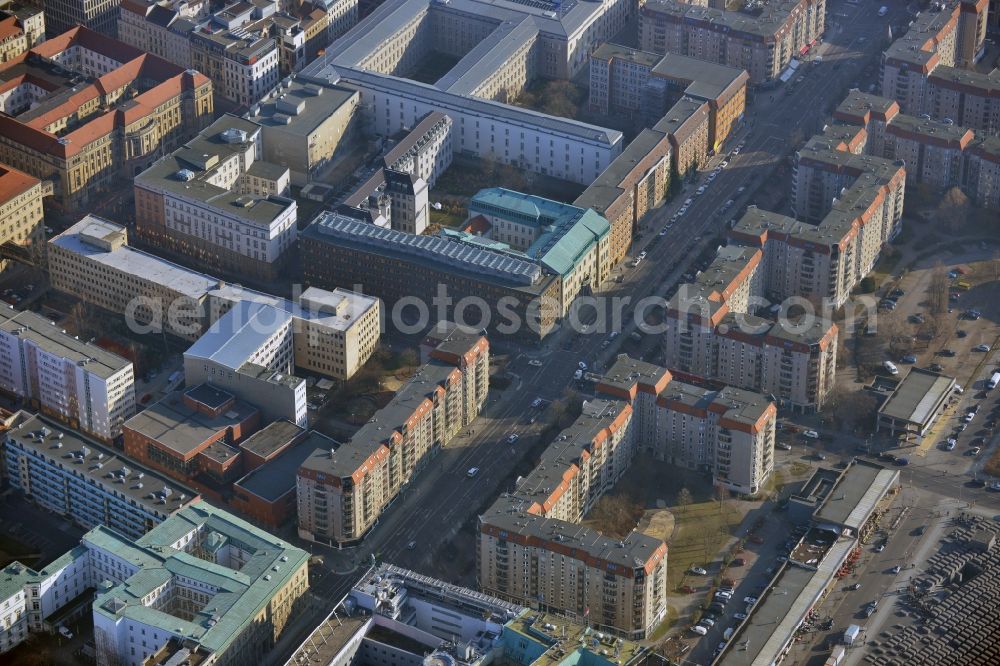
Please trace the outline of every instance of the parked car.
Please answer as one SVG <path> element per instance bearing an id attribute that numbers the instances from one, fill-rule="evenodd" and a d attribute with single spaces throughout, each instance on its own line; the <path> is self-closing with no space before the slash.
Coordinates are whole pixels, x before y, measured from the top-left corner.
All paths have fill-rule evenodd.
<path id="1" fill-rule="evenodd" d="M 705 636 L 707 633 L 707 628 L 703 626 L 699 625 L 694 625 L 689 628 L 691 632 L 700 636 Z"/>
<path id="2" fill-rule="evenodd" d="M 689 574 L 697 575 L 702 576 L 708 576 L 708 571 L 701 567 L 691 567 L 688 571 Z"/>
<path id="3" fill-rule="evenodd" d="M 819 432 L 812 430 L 807 430 L 802 432 L 803 436 L 812 439 L 819 439 L 820 437 Z"/>
<path id="4" fill-rule="evenodd" d="M 895 461 L 895 465 L 900 466 L 907 466 L 909 463 L 908 459 L 904 457 L 898 457 Z"/>
<path id="5" fill-rule="evenodd" d="M 902 362 L 909 364 L 913 364 L 917 362 L 917 357 L 912 354 L 907 354 L 909 355 L 904 355 L 901 359 Z"/>
<path id="6" fill-rule="evenodd" d="M 880 543 L 874 547 L 873 551 L 877 553 L 881 553 L 885 549 L 886 545 L 884 543 Z"/>
<path id="7" fill-rule="evenodd" d="M 531 406 L 533 408 L 539 408 L 543 403 L 543 399 L 539 397 L 537 397 L 532 401 Z"/>
<path id="8" fill-rule="evenodd" d="M 973 348 L 974 351 L 979 352 L 989 352 L 991 349 L 989 345 L 985 344 L 980 344 Z"/>
<path id="9" fill-rule="evenodd" d="M 544 363 L 540 360 L 536 359 L 532 359 L 528 361 L 528 365 L 532 367 L 542 367 Z"/>
<path id="10" fill-rule="evenodd" d="M 896 574 L 900 573 L 900 572 L 902 568 L 900 565 L 896 565 L 890 569 L 890 572 L 895 575 Z"/>
<path id="11" fill-rule="evenodd" d="M 737 567 L 741 567 L 745 565 L 746 564 L 746 560 L 744 558 L 740 557 L 741 558 L 736 558 L 731 562 L 731 566 Z"/>

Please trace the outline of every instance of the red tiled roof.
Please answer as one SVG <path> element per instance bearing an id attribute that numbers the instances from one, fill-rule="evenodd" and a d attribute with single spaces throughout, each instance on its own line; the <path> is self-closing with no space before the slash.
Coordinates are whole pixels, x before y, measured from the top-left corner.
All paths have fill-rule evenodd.
<path id="1" fill-rule="evenodd" d="M 38 179 L 23 172 L 8 166 L 0 164 L 0 202 L 5 202 L 35 186 L 40 182 Z"/>
<path id="2" fill-rule="evenodd" d="M 15 37 L 24 34 L 22 29 L 18 25 L 16 17 L 12 16 L 0 20 L 0 41 L 4 41 L 12 37 Z"/>

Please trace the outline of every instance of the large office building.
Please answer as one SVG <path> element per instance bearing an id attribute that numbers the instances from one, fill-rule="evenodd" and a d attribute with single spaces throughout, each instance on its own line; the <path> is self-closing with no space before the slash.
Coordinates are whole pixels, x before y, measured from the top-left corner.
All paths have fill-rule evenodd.
<path id="1" fill-rule="evenodd" d="M 16 412 L 4 436 L 2 457 L 4 476 L 9 484 L 36 504 L 87 529 L 99 526 L 109 527 L 131 538 L 138 538 L 199 497 L 192 490 L 125 457 L 116 451 L 64 427 L 61 423 L 24 411 Z"/>
<path id="2" fill-rule="evenodd" d="M 991 135 L 1000 134 L 1000 71 L 978 72 L 972 68 L 984 53 L 988 0 L 952 0 L 934 5 L 917 17 L 906 33 L 894 42 L 883 54 L 881 77 L 881 95 L 899 102 L 902 112 L 916 116 L 925 115 Z"/>
<path id="3" fill-rule="evenodd" d="M 378 135 L 389 136 L 413 127 L 431 111 L 443 112 L 452 118 L 453 153 L 497 162 L 575 182 L 587 184 L 599 175 L 621 151 L 622 135 L 616 131 L 508 105 L 535 78 L 567 79 L 587 65 L 589 51 L 624 28 L 635 8 L 624 0 L 566 5 L 544 2 L 482 2 L 478 0 L 450 0 L 446 3 L 427 0 L 392 0 L 383 3 L 326 51 L 326 55 L 304 68 L 303 75 L 312 80 L 347 83 L 361 91 L 366 120 Z M 414 80 L 429 59 L 443 56 L 459 60 L 455 66 L 432 84 Z"/>
<path id="4" fill-rule="evenodd" d="M 34 177 L 13 168 L 0 165 L 0 245 L 9 256 L 20 256 L 28 263 L 39 264 L 44 251 L 43 197 L 51 192 L 51 186 Z M 9 259 L 0 258 L 0 272 L 9 267 Z"/>
<path id="5" fill-rule="evenodd" d="M 598 397 L 585 403 L 581 416 L 546 449 L 538 466 L 480 517 L 479 578 L 483 590 L 546 611 L 555 611 L 586 619 L 592 626 L 631 638 L 645 638 L 657 627 L 667 613 L 666 546 L 660 539 L 635 531 L 619 541 L 578 524 L 595 503 L 623 476 L 640 448 L 680 466 L 711 473 L 719 487 L 741 493 L 758 493 L 772 472 L 776 407 L 765 396 L 737 389 L 709 390 L 674 380 L 666 369 L 620 355 L 596 385 Z"/>
<path id="6" fill-rule="evenodd" d="M 893 100 L 853 90 L 834 112 L 834 121 L 864 129 L 853 143 L 855 151 L 861 140 L 863 153 L 905 162 L 907 183 L 922 184 L 939 191 L 955 186 L 963 187 L 975 204 L 985 208 L 1000 209 L 1000 136 L 978 136 L 972 129 L 955 124 L 902 113 L 898 103 Z"/>
<path id="7" fill-rule="evenodd" d="M 384 663 L 383 654 L 390 654 L 398 661 L 415 664 L 426 658 L 457 666 L 480 666 L 501 661 L 510 666 L 568 666 L 582 662 L 592 666 L 638 666 L 654 655 L 651 648 L 618 637 L 595 632 L 585 622 L 560 615 L 541 613 L 507 601 L 383 562 L 365 573 L 349 592 L 299 646 L 284 666 L 293 666 L 307 662 L 324 665 L 355 663 Z"/>
<path id="8" fill-rule="evenodd" d="M 400 491 L 441 447 L 476 418 L 486 401 L 489 381 L 489 346 L 485 337 L 456 326 L 431 354 L 431 359 L 397 392 L 392 400 L 343 445 L 316 449 L 299 467 L 297 486 L 299 535 L 309 540 L 330 544 L 350 544 L 360 541 L 375 524 L 382 512 Z"/>
<path id="9" fill-rule="evenodd" d="M 332 162 L 338 151 L 355 145 L 360 134 L 360 93 L 356 90 L 319 81 L 306 81 L 298 77 L 284 79 L 279 86 L 251 108 L 247 118 L 261 126 L 261 138 L 264 160 L 287 167 L 291 173 L 291 184 L 301 188 L 318 177 Z"/>
<path id="10" fill-rule="evenodd" d="M 289 196 L 290 176 L 287 168 L 262 160 L 261 126 L 251 121 L 227 114 L 195 137 L 136 177 L 134 183 L 137 236 L 141 241 L 190 262 L 208 266 L 253 281 L 265 283 L 274 280 L 281 272 L 295 245 L 297 205 Z"/>
<path id="11" fill-rule="evenodd" d="M 381 335 L 381 306 L 379 300 L 341 289 L 329 291 L 313 288 L 304 290 L 295 302 L 235 285 L 228 285 L 217 278 L 195 272 L 128 246 L 127 229 L 90 214 L 49 242 L 49 262 L 53 287 L 127 318 L 151 332 L 165 331 L 194 342 L 235 305 L 244 301 L 261 304 L 276 309 L 290 318 L 295 367 L 343 381 L 353 376 L 374 352 Z M 239 327 L 232 326 L 228 333 L 235 334 Z M 271 321 L 276 321 L 281 314 L 275 313 Z"/>
<path id="12" fill-rule="evenodd" d="M 209 330 L 184 353 L 184 372 L 186 381 L 192 384 L 207 382 L 226 391 L 251 404 L 260 406 L 265 420 L 287 419 L 300 426 L 308 424 L 306 381 L 292 374 L 294 359 L 293 318 L 287 311 L 266 304 L 243 300 L 238 302 L 212 325 Z"/>
<path id="13" fill-rule="evenodd" d="M 573 301 L 581 292 L 594 291 L 610 276 L 616 257 L 619 261 L 627 253 L 632 237 L 612 235 L 610 223 L 595 211 L 501 188 L 480 189 L 471 199 L 468 205 L 469 217 L 483 216 L 489 224 L 489 231 L 479 236 L 501 243 L 535 261 L 548 273 L 558 276 L 560 288 L 561 315 L 565 315 Z M 613 248 L 613 241 L 619 241 L 621 245 Z"/>
<path id="14" fill-rule="evenodd" d="M 793 59 L 803 53 L 822 36 L 825 30 L 826 0 L 780 0 L 759 5 L 747 5 L 747 9 L 730 10 L 671 0 L 649 0 L 641 5 L 639 12 L 639 43 L 642 50 L 658 54 L 675 53 L 742 69 L 748 73 L 751 82 L 756 85 L 776 80 Z"/>
<path id="15" fill-rule="evenodd" d="M 23 400 L 31 408 L 58 419 L 102 441 L 110 441 L 121 433 L 122 424 L 136 412 L 133 364 L 124 358 L 68 334 L 37 313 L 17 310 L 8 306 L 0 309 L 0 391 Z"/>
<path id="16" fill-rule="evenodd" d="M 100 526 L 83 535 L 80 544 L 37 572 L 17 563 L 3 570 L 4 610 L 15 607 L 22 639 L 32 632 L 53 631 L 63 623 L 60 617 L 84 599 L 91 599 L 96 663 L 128 665 L 193 663 L 227 666 L 264 661 L 296 613 L 302 612 L 303 598 L 308 589 L 308 553 L 224 511 L 199 501 L 181 510 L 143 536 L 131 536 Z"/>
<path id="17" fill-rule="evenodd" d="M 467 323 L 480 322 L 479 328 L 532 339 L 541 338 L 551 333 L 562 311 L 561 282 L 557 276 L 546 273 L 538 263 L 520 253 L 510 253 L 508 246 L 494 247 L 490 241 L 455 232 L 444 236 L 416 235 L 385 228 L 338 213 L 323 211 L 300 236 L 300 251 L 304 281 L 309 285 L 324 288 L 357 289 L 382 301 L 387 312 L 408 322 L 408 317 L 419 317 L 422 306 L 440 316 Z M 467 297 L 477 299 L 487 310 L 469 306 L 461 311 L 455 305 L 467 303 Z M 450 301 L 436 301 L 443 290 Z"/>
<path id="18" fill-rule="evenodd" d="M 745 70 L 674 53 L 663 55 L 640 51 L 606 42 L 590 55 L 590 109 L 603 114 L 641 114 L 650 126 L 663 117 L 671 113 L 670 108 L 682 97 L 708 103 L 710 111 L 710 150 L 718 151 L 742 117 L 746 107 L 746 91 L 749 78 Z"/>
<path id="19" fill-rule="evenodd" d="M 109 38 L 116 38 L 118 34 L 117 28 L 118 2 L 114 0 L 50 0 L 44 4 L 46 28 L 50 35 L 58 35 L 77 26 L 84 26 Z"/>
<path id="20" fill-rule="evenodd" d="M 382 158 L 385 168 L 410 174 L 425 181 L 429 188 L 434 188 L 438 177 L 451 165 L 453 155 L 452 136 L 453 121 L 450 116 L 438 111 L 432 111 L 425 116 L 409 131 L 393 139 L 390 149 Z"/>
<path id="21" fill-rule="evenodd" d="M 39 179 L 53 181 L 55 198 L 66 208 L 98 199 L 102 192 L 111 190 L 121 177 L 132 177 L 210 123 L 213 111 L 212 84 L 203 74 L 183 68 L 79 25 L 54 38 L 48 40 L 0 66 L 0 161 Z"/>

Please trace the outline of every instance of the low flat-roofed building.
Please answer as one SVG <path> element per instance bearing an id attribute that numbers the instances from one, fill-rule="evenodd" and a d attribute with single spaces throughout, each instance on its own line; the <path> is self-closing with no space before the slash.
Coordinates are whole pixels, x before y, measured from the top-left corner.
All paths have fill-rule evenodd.
<path id="1" fill-rule="evenodd" d="M 99 525 L 110 527 L 131 538 L 138 538 L 175 512 L 199 498 L 193 490 L 122 455 L 118 452 L 42 416 L 20 411 L 4 434 L 3 452 L 5 477 L 8 483 L 40 506 L 89 529 Z"/>
<path id="2" fill-rule="evenodd" d="M 895 495 L 899 482 L 899 472 L 871 462 L 856 459 L 842 472 L 819 469 L 804 485 L 806 496 L 792 497 L 793 505 L 798 499 L 801 510 L 816 505 L 813 511 L 796 511 L 788 515 L 796 523 L 809 525 L 810 529 L 793 550 L 791 558 L 780 567 L 756 602 L 745 611 L 748 616 L 726 643 L 724 651 L 713 663 L 723 666 L 753 666 L 779 663 L 795 640 L 804 621 L 835 585 L 843 585 L 837 574 L 850 557 L 877 527 L 876 517 L 885 511 Z"/>
<path id="3" fill-rule="evenodd" d="M 124 450 L 128 456 L 183 482 L 197 484 L 206 489 L 235 480 L 240 472 L 238 443 L 258 429 L 260 422 L 260 411 L 255 407 L 237 400 L 233 395 L 207 384 L 199 384 L 182 391 L 172 392 L 161 400 L 150 405 L 127 422 L 124 427 Z"/>
<path id="4" fill-rule="evenodd" d="M 955 379 L 926 369 L 913 367 L 899 383 L 878 411 L 876 431 L 909 440 L 912 436 L 921 437 L 928 432 L 947 405 L 955 390 Z"/>
<path id="5" fill-rule="evenodd" d="M 33 409 L 37 409 L 103 441 L 111 441 L 121 434 L 122 424 L 136 412 L 133 364 L 125 358 L 68 334 L 39 314 L 31 311 L 20 311 L 8 306 L 0 308 L 0 392 L 22 399 Z"/>
<path id="6" fill-rule="evenodd" d="M 279 454 L 264 465 L 254 469 L 233 484 L 233 492 L 230 502 L 233 508 L 250 517 L 255 521 L 272 529 L 278 529 L 295 520 L 297 501 L 297 475 L 300 467 L 318 449 L 330 451 L 340 445 L 325 435 L 314 431 L 306 433 L 300 429 L 300 434 L 284 446 Z M 263 435 L 271 428 L 279 423 L 291 424 L 277 421 L 248 439 L 241 447 L 244 451 L 244 465 L 248 460 L 250 446 L 257 450 L 261 443 L 258 436 Z M 284 436 L 277 441 L 286 441 Z"/>

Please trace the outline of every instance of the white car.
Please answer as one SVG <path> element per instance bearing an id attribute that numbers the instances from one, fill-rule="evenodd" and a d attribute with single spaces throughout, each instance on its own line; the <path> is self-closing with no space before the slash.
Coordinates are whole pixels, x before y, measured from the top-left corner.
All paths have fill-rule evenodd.
<path id="1" fill-rule="evenodd" d="M 819 439 L 820 437 L 819 432 L 812 430 L 807 430 L 803 432 L 803 436 L 812 439 Z"/>
<path id="2" fill-rule="evenodd" d="M 946 441 L 945 448 L 946 450 L 951 451 L 955 449 L 957 442 L 954 438 L 950 438 Z"/>
<path id="3" fill-rule="evenodd" d="M 698 195 L 702 195 L 706 191 L 706 187 L 707 186 L 703 185 L 696 190 L 696 194 Z"/>
<path id="4" fill-rule="evenodd" d="M 537 397 L 532 401 L 531 406 L 532 408 L 536 408 L 540 407 L 543 403 L 543 400 L 539 397 Z"/>
<path id="5" fill-rule="evenodd" d="M 470 478 L 477 476 L 480 470 L 478 467 L 471 467 L 467 472 L 467 477 Z"/>
<path id="6" fill-rule="evenodd" d="M 515 433 L 513 433 L 508 436 L 506 440 L 508 444 L 515 444 L 519 439 L 519 435 Z"/>
<path id="7" fill-rule="evenodd" d="M 992 491 L 1000 491 L 1000 481 L 994 481 L 989 484 L 989 489 Z"/>
<path id="8" fill-rule="evenodd" d="M 668 227 L 664 227 L 659 233 L 659 236 L 664 236 L 666 235 L 668 231 Z"/>
<path id="9" fill-rule="evenodd" d="M 743 613 L 739 612 L 736 612 L 733 617 L 738 621 L 742 621 L 746 619 L 747 615 Z"/>
<path id="10" fill-rule="evenodd" d="M 702 626 L 698 625 L 693 625 L 690 629 L 691 632 L 696 634 L 700 636 L 705 636 L 708 632 L 706 628 Z"/>
<path id="11" fill-rule="evenodd" d="M 740 186 L 737 190 L 737 194 L 742 194 L 747 188 L 747 186 Z"/>
<path id="12" fill-rule="evenodd" d="M 543 366 L 543 362 L 537 359 L 532 359 L 528 361 L 528 365 L 532 367 L 541 367 Z"/>
<path id="13" fill-rule="evenodd" d="M 588 369 L 588 366 L 586 362 L 580 361 L 578 364 L 579 369 L 584 371 Z"/>
<path id="14" fill-rule="evenodd" d="M 719 167 L 724 169 L 724 168 L 728 167 L 729 163 L 729 162 L 724 160 L 724 161 L 720 163 Z"/>
<path id="15" fill-rule="evenodd" d="M 744 598 L 744 603 L 751 605 L 755 604 L 757 602 L 757 598 L 752 596 L 748 596 Z"/>
<path id="16" fill-rule="evenodd" d="M 981 344 L 974 347 L 974 351 L 979 352 L 987 352 L 991 351 L 991 349 L 989 345 L 985 344 Z"/>
<path id="17" fill-rule="evenodd" d="M 698 567 L 692 567 L 687 571 L 691 574 L 702 576 L 707 576 L 708 572 L 704 568 Z"/>
<path id="18" fill-rule="evenodd" d="M 639 259 L 645 259 L 647 255 L 647 253 L 644 249 L 644 251 L 641 251 L 639 255 L 638 254 Z"/>

